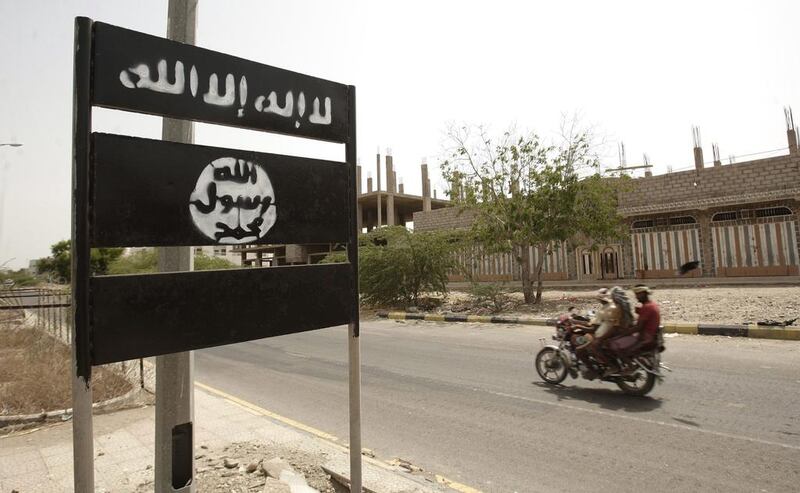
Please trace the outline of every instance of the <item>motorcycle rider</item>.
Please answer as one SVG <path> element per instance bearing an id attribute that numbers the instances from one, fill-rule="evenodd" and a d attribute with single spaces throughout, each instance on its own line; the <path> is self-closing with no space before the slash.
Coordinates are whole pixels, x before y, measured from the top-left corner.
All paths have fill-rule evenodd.
<path id="1" fill-rule="evenodd" d="M 587 323 L 573 322 L 576 327 L 583 329 L 581 334 L 573 334 L 571 342 L 576 351 L 576 355 L 585 365 L 587 370 L 583 377 L 591 380 L 598 376 L 593 369 L 593 365 L 589 357 L 592 350 L 592 344 L 595 339 L 596 332 L 600 330 L 600 327 L 604 327 L 603 331 L 607 330 L 606 320 L 609 314 L 606 309 L 611 302 L 608 288 L 600 288 L 596 294 L 596 299 L 601 303 L 601 307 L 597 312 L 594 318 Z"/>

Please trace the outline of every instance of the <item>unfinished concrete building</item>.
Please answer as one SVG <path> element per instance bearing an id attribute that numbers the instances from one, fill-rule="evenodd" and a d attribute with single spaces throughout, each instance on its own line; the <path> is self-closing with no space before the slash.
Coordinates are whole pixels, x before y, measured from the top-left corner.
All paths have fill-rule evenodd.
<path id="1" fill-rule="evenodd" d="M 436 197 L 436 191 L 432 189 L 427 164 L 424 160 L 420 167 L 422 195 L 406 194 L 402 181 L 398 181 L 390 148 L 388 148 L 382 164 L 380 150 L 376 154 L 375 180 L 369 175 L 366 181 L 366 193 L 362 186 L 362 165 L 357 167 L 357 189 L 358 227 L 360 231 L 367 232 L 377 227 L 399 225 L 413 227 L 414 214 L 418 212 L 428 212 L 452 206 L 449 200 Z M 317 263 L 330 253 L 342 249 L 342 245 L 320 244 L 311 245 L 246 245 L 234 247 L 234 252 L 241 256 L 241 265 L 260 266 L 272 266 Z M 382 180 L 382 167 L 386 178 Z"/>

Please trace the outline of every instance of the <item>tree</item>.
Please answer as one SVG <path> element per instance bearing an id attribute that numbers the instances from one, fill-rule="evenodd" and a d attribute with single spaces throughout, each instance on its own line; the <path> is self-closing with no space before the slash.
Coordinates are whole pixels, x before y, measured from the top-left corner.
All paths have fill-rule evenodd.
<path id="1" fill-rule="evenodd" d="M 70 282 L 71 278 L 71 240 L 63 240 L 51 245 L 51 256 L 40 259 L 37 265 L 38 272 L 48 274 L 55 278 L 55 282 L 64 283 Z M 122 255 L 124 248 L 97 248 L 90 251 L 90 271 L 92 275 L 99 275 L 106 274 L 111 263 Z"/>
<path id="2" fill-rule="evenodd" d="M 108 274 L 116 275 L 121 274 L 137 274 L 152 273 L 157 271 L 157 257 L 155 249 L 149 249 L 140 250 L 126 256 L 122 256 L 111 263 L 108 270 Z"/>
<path id="3" fill-rule="evenodd" d="M 454 245 L 460 240 L 456 234 L 448 232 L 412 232 L 401 226 L 379 228 L 359 237 L 359 288 L 364 302 L 375 305 L 416 304 L 423 292 L 446 293 L 447 287 L 448 275 L 455 266 Z M 342 258 L 341 253 L 328 259 L 327 262 L 335 262 Z"/>
<path id="4" fill-rule="evenodd" d="M 215 270 L 237 268 L 238 266 L 226 258 L 218 257 L 211 257 L 206 255 L 202 252 L 198 252 L 195 256 L 194 261 L 194 270 L 198 271 L 203 270 Z"/>
<path id="5" fill-rule="evenodd" d="M 452 146 L 442 167 L 444 176 L 451 184 L 450 197 L 462 207 L 476 212 L 472 230 L 474 237 L 489 253 L 513 252 L 520 267 L 525 303 L 541 302 L 542 286 L 542 271 L 546 255 L 550 254 L 555 244 L 568 241 L 574 246 L 580 243 L 607 242 L 623 236 L 622 220 L 617 211 L 617 191 L 621 182 L 601 177 L 599 163 L 590 131 L 580 130 L 574 122 L 563 127 L 561 143 L 548 144 L 536 134 L 518 135 L 514 130 L 506 132 L 497 140 L 491 139 L 483 127 L 449 127 L 448 139 Z M 529 248 L 538 252 L 536 265 L 530 265 Z M 534 299 L 533 280 L 538 284 Z"/>

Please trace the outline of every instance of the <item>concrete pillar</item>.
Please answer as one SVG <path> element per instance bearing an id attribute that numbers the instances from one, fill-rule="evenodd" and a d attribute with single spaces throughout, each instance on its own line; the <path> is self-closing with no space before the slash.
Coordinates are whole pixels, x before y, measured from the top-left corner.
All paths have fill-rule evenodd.
<path id="1" fill-rule="evenodd" d="M 695 216 L 698 222 L 701 247 L 701 259 L 696 259 L 701 261 L 702 275 L 705 277 L 715 277 L 714 260 L 714 247 L 712 243 L 711 227 L 710 214 L 706 212 L 700 212 Z"/>
<path id="2" fill-rule="evenodd" d="M 392 192 L 394 193 L 398 193 L 398 189 L 397 176 L 396 172 L 393 168 L 392 176 L 392 180 L 393 188 Z"/>
<path id="3" fill-rule="evenodd" d="M 704 167 L 703 151 L 701 147 L 694 147 L 694 158 L 696 170 L 702 170 Z"/>
<path id="4" fill-rule="evenodd" d="M 373 182 L 372 177 L 368 177 L 367 180 L 367 193 L 371 193 L 373 190 Z"/>
<path id="5" fill-rule="evenodd" d="M 398 193 L 400 194 L 404 194 L 404 185 L 401 181 L 398 186 Z"/>
<path id="6" fill-rule="evenodd" d="M 393 168 L 393 159 L 391 153 L 391 149 L 387 147 L 386 152 L 385 164 L 386 170 L 386 189 L 387 193 L 386 198 L 386 222 L 387 226 L 395 226 L 394 195 L 394 190 L 395 186 L 393 182 L 394 171 Z"/>
<path id="7" fill-rule="evenodd" d="M 423 200 L 423 212 L 431 211 L 430 183 L 428 176 L 428 170 L 427 165 L 424 159 L 421 168 L 422 192 Z"/>
<path id="8" fill-rule="evenodd" d="M 789 150 L 790 154 L 798 154 L 798 144 L 797 133 L 795 128 L 791 128 L 787 130 L 787 137 Z"/>
<path id="9" fill-rule="evenodd" d="M 376 173 L 375 190 L 380 192 L 381 188 L 381 159 L 379 147 L 376 156 Z"/>
<path id="10" fill-rule="evenodd" d="M 376 199 L 377 206 L 376 211 L 377 218 L 376 227 L 380 227 L 382 224 L 382 197 L 380 192 L 378 191 Z"/>
<path id="11" fill-rule="evenodd" d="M 650 170 L 646 170 L 645 173 L 645 177 L 652 177 L 653 175 L 652 176 L 652 171 Z"/>

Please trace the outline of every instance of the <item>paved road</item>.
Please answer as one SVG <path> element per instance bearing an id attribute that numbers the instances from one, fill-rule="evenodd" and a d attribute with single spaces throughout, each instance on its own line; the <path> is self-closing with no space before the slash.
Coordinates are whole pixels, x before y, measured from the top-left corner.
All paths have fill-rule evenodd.
<path id="1" fill-rule="evenodd" d="M 374 450 L 380 458 L 402 457 L 426 469 L 484 491 L 732 491 L 765 492 L 800 491 L 800 342 L 683 336 L 668 339 L 664 361 L 675 369 L 664 384 L 656 387 L 649 398 L 624 397 L 613 385 L 568 379 L 561 388 L 542 385 L 531 363 L 541 337 L 549 337 L 550 329 L 535 327 L 381 321 L 362 325 L 363 401 L 363 445 Z M 335 328 L 196 352 L 197 380 L 347 440 L 346 329 Z"/>

